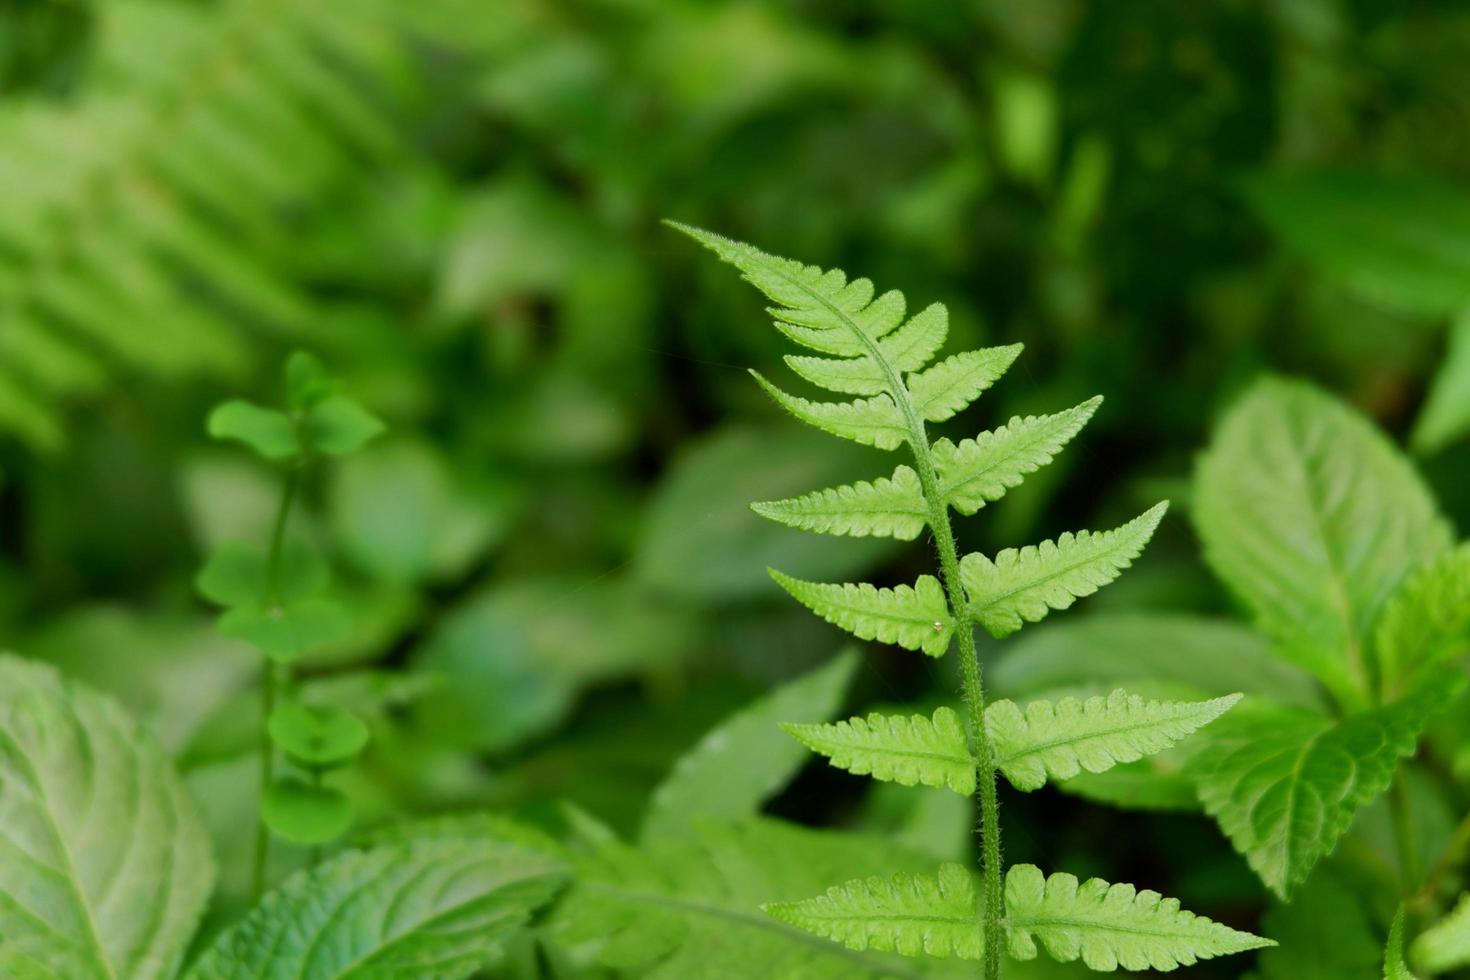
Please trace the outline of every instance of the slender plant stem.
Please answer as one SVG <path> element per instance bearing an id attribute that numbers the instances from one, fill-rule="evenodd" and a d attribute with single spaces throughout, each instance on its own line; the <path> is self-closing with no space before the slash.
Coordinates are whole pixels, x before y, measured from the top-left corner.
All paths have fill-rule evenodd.
<path id="1" fill-rule="evenodd" d="M 298 488 L 300 469 L 293 464 L 285 479 L 274 522 L 266 562 L 265 585 L 266 602 L 272 606 L 280 604 L 281 568 L 287 519 Z M 260 774 L 260 797 L 262 801 L 273 779 L 275 752 L 268 730 L 268 721 L 275 708 L 279 683 L 277 666 L 268 657 L 264 665 L 262 681 L 262 711 L 259 734 Z M 270 833 L 258 811 L 252 879 L 252 895 L 257 901 L 263 893 L 269 859 Z"/>
<path id="2" fill-rule="evenodd" d="M 1420 881 L 1420 871 L 1417 851 L 1414 841 L 1411 800 L 1405 770 L 1401 769 L 1392 782 L 1390 793 L 1390 811 L 1398 857 L 1402 894 L 1407 898 L 1414 895 Z"/>
<path id="3" fill-rule="evenodd" d="M 1467 814 L 1457 826 L 1412 901 L 1413 905 L 1420 909 L 1426 909 L 1432 905 L 1444 880 L 1470 847 L 1470 814 Z"/>

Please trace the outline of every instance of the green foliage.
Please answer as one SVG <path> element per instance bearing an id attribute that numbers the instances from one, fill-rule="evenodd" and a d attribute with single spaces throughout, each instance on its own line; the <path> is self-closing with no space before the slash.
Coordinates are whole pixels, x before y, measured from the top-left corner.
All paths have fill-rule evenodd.
<path id="1" fill-rule="evenodd" d="M 751 504 L 752 509 L 761 516 L 803 530 L 827 534 L 889 536 L 903 540 L 914 540 L 924 528 L 927 511 L 916 473 L 909 466 L 899 465 L 892 476 L 813 492 L 794 498 Z"/>
<path id="2" fill-rule="evenodd" d="M 1389 690 L 1402 689 L 1470 648 L 1470 544 L 1462 544 L 1454 550 L 1419 569 L 1389 601 L 1377 623 L 1374 638 L 1384 685 Z"/>
<path id="3" fill-rule="evenodd" d="M 341 790 L 291 777 L 273 779 L 265 789 L 260 802 L 260 817 L 263 824 L 275 835 L 293 843 L 305 845 L 319 845 L 341 838 L 351 828 L 353 812 L 350 800 Z"/>
<path id="4" fill-rule="evenodd" d="M 1414 976 L 1404 960 L 1404 910 L 1402 905 L 1394 916 L 1384 953 L 1383 976 L 1384 980 L 1415 980 Z"/>
<path id="5" fill-rule="evenodd" d="M 938 579 L 928 575 L 921 576 L 912 587 L 878 588 L 866 583 L 825 584 L 802 581 L 772 570 L 772 578 L 795 598 L 825 620 L 850 632 L 860 638 L 896 644 L 908 650 L 921 650 L 930 656 L 941 657 L 948 650 L 955 625 Z"/>
<path id="6" fill-rule="evenodd" d="M 957 712 L 941 706 L 932 715 L 895 716 L 876 713 L 828 725 L 784 723 L 782 727 L 809 749 L 827 757 L 833 765 L 855 773 L 908 786 L 919 785 L 947 787 L 967 797 L 976 791 L 976 761 L 968 746 L 965 732 Z"/>
<path id="7" fill-rule="evenodd" d="M 1447 916 L 1414 939 L 1411 948 L 1413 962 L 1424 970 L 1432 974 L 1458 969 L 1470 964 L 1470 893 L 1461 896 L 1457 905 Z M 1401 961 L 1402 955 L 1401 948 L 1398 955 Z"/>
<path id="8" fill-rule="evenodd" d="M 947 439 L 938 439 L 932 446 L 942 497 L 961 514 L 972 515 L 987 503 L 997 501 L 1010 489 L 1020 484 L 1024 478 L 1052 461 L 1056 455 L 1090 419 L 1102 402 L 1100 395 L 1071 409 L 1051 415 L 1012 418 L 1007 424 L 956 444 Z"/>

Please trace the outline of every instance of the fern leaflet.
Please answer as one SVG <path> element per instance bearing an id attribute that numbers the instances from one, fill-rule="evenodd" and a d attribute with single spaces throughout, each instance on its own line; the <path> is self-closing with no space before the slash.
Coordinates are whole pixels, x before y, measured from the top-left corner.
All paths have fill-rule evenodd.
<path id="1" fill-rule="evenodd" d="M 752 509 L 762 516 L 786 525 L 817 533 L 857 536 L 888 536 L 903 540 L 915 539 L 926 525 L 927 508 L 917 475 L 911 467 L 899 465 L 892 476 L 811 492 L 798 497 L 752 504 Z"/>
<path id="2" fill-rule="evenodd" d="M 921 715 L 895 716 L 876 713 L 831 724 L 783 725 L 787 732 L 814 751 L 829 758 L 832 764 L 848 771 L 906 785 L 946 786 L 962 795 L 972 795 L 976 786 L 976 761 L 969 750 L 961 720 L 953 710 L 942 706 L 929 718 Z"/>
<path id="3" fill-rule="evenodd" d="M 1064 412 L 1043 416 L 1013 417 L 1007 424 L 956 444 L 947 439 L 939 439 L 932 447 L 939 476 L 942 498 L 961 514 L 972 515 L 985 504 L 999 499 L 1010 489 L 1020 484 L 1025 476 L 1052 461 L 1056 454 L 1090 419 L 1102 401 L 1100 395 Z"/>
<path id="4" fill-rule="evenodd" d="M 920 650 L 931 656 L 942 656 L 947 649 L 954 629 L 954 624 L 939 581 L 932 576 L 921 576 L 912 587 L 878 588 L 866 583 L 825 584 L 799 580 L 773 570 L 769 573 L 781 587 L 824 619 L 864 639 L 896 644 L 910 650 Z"/>

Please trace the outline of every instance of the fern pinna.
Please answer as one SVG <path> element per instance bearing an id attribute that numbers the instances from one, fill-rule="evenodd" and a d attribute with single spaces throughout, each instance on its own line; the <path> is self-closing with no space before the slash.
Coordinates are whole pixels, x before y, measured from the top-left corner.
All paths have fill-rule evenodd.
<path id="1" fill-rule="evenodd" d="M 1003 875 L 996 781 L 998 772 L 1023 792 L 1085 770 L 1095 773 L 1168 747 L 1226 711 L 1238 697 L 1194 703 L 1151 702 L 1119 691 L 1103 699 L 986 705 L 974 634 L 977 623 L 999 639 L 1114 580 L 1141 552 L 1168 505 L 1161 503 L 1114 531 L 1080 532 L 994 556 L 958 554 L 948 510 L 970 516 L 1047 463 L 1086 423 L 1100 403 L 1096 398 L 1054 415 L 1022 418 L 963 442 L 929 441 L 924 425 L 952 418 L 1000 378 L 1020 353 L 1020 345 L 973 350 L 933 362 L 947 336 L 947 310 L 936 302 L 905 320 L 906 302 L 898 290 L 876 295 L 872 282 L 784 259 L 707 231 L 675 224 L 736 268 L 774 304 L 769 310 L 783 335 L 820 355 L 789 355 L 785 361 L 805 381 L 855 399 L 829 403 L 791 395 L 755 373 L 756 380 L 787 412 L 831 434 L 890 451 L 907 443 L 913 459 L 887 477 L 752 506 L 770 520 L 817 533 L 914 539 L 927 528 L 936 544 L 940 575 L 924 575 L 911 587 L 813 583 L 771 573 L 786 591 L 821 617 L 853 634 L 938 657 L 958 646 L 965 716 L 942 706 L 931 717 L 872 715 L 830 725 L 788 726 L 792 735 L 842 769 L 908 785 L 921 783 L 979 797 L 981 881 L 956 864 L 935 874 L 853 880 L 808 900 L 766 906 L 780 920 L 850 947 L 983 960 L 986 980 L 1000 977 L 1002 944 L 1018 959 L 1033 959 L 1041 946 L 1062 962 L 1082 959 L 1091 969 L 1173 969 L 1200 959 L 1257 948 L 1268 942 L 1189 913 L 1156 892 L 1017 865 Z"/>

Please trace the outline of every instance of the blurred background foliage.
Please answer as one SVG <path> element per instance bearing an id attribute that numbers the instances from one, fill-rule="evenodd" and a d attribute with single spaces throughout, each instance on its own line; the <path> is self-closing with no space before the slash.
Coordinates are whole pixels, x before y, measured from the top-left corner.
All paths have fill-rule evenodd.
<path id="1" fill-rule="evenodd" d="M 668 763 L 724 713 L 836 651 L 839 635 L 778 595 L 767 565 L 804 577 L 911 581 L 928 556 L 884 541 L 819 539 L 758 521 L 746 503 L 883 472 L 878 456 L 780 420 L 744 371 L 778 368 L 781 343 L 748 290 L 658 223 L 673 217 L 948 304 L 959 347 L 1024 341 L 1019 367 L 985 399 L 987 425 L 1104 393 L 1107 402 L 1079 444 L 963 530 L 984 550 L 1117 521 L 1164 494 L 1185 509 L 1191 461 L 1230 394 L 1267 369 L 1314 378 L 1412 442 L 1458 525 L 1470 519 L 1470 318 L 1470 59 L 1470 4 L 1335 0 L 1172 2 L 810 0 L 2 0 L 0 26 L 0 638 L 113 690 L 153 722 L 190 775 L 225 848 L 226 896 L 242 888 L 253 791 L 252 655 L 214 636 L 190 582 L 202 554 L 223 540 L 263 535 L 278 477 L 204 437 L 203 412 L 226 394 L 270 396 L 284 351 L 313 348 L 390 424 L 392 436 L 314 480 L 301 528 L 334 556 L 338 591 L 356 612 L 354 637 L 307 670 L 308 698 L 351 705 L 373 719 L 376 740 L 351 789 L 373 817 L 479 804 L 533 813 L 569 798 L 629 830 Z M 1213 828 L 1195 816 L 1129 816 L 1047 791 L 1010 805 L 1011 850 L 1021 860 L 1049 840 L 1048 862 L 1148 883 L 1218 917 L 1249 919 L 1260 892 Z M 802 821 L 905 832 L 942 854 L 964 847 L 967 815 L 933 812 L 916 797 L 813 766 L 772 808 Z M 1224 610 L 1183 519 L 1172 515 L 1141 566 L 1079 610 Z M 848 706 L 931 698 L 952 686 L 948 666 L 874 649 L 865 658 Z"/>

